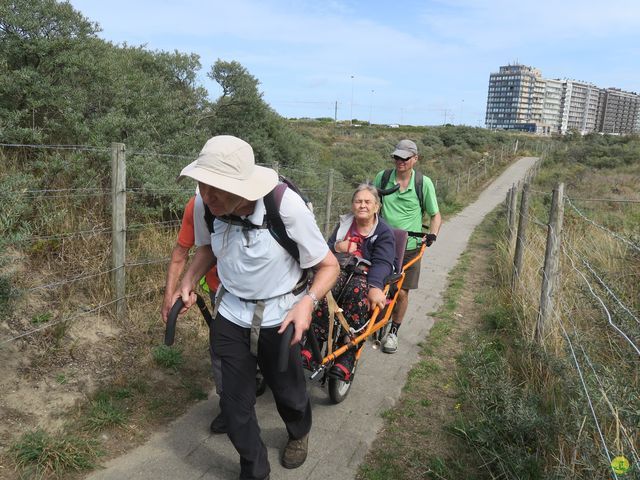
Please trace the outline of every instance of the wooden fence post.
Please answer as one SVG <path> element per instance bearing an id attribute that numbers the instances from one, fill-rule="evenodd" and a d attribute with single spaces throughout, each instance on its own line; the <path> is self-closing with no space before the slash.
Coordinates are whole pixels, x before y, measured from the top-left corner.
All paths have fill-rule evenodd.
<path id="1" fill-rule="evenodd" d="M 558 282 L 559 268 L 559 256 L 561 241 L 561 234 L 563 223 L 563 218 L 564 204 L 563 197 L 564 183 L 559 183 L 553 193 L 550 214 L 544 264 L 539 313 L 536 326 L 536 339 L 539 344 L 543 342 L 544 337 L 549 318 L 553 310 L 554 304 L 553 299 Z"/>
<path id="2" fill-rule="evenodd" d="M 126 273 L 125 269 L 126 241 L 126 152 L 125 145 L 121 143 L 112 143 L 111 147 L 112 157 L 112 248 L 113 288 L 115 299 L 115 312 L 117 320 L 124 320 L 126 313 Z"/>
<path id="3" fill-rule="evenodd" d="M 514 245 L 514 241 L 516 234 L 516 217 L 517 199 L 518 187 L 515 185 L 513 185 L 510 199 L 509 208 L 508 224 L 509 228 L 509 241 L 508 245 L 510 252 Z"/>
<path id="4" fill-rule="evenodd" d="M 516 244 L 513 267 L 512 284 L 512 290 L 516 289 L 519 281 L 523 266 L 524 252 L 529 216 L 528 218 L 529 198 L 529 184 L 525 183 L 522 190 L 517 233 Z"/>
<path id="5" fill-rule="evenodd" d="M 325 232 L 325 238 L 328 238 L 331 233 L 331 211 L 333 188 L 333 179 L 334 171 L 331 167 L 328 172 L 328 177 L 326 199 L 325 222 L 324 234 Z"/>

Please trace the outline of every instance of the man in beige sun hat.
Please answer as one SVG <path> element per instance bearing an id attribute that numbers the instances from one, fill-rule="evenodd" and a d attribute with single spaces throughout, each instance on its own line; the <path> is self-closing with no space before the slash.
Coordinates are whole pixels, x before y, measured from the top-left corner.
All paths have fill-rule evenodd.
<path id="1" fill-rule="evenodd" d="M 187 309 L 195 302 L 194 290 L 198 279 L 216 263 L 221 284 L 216 301 L 211 337 L 212 346 L 222 361 L 223 391 L 221 401 L 230 439 L 240 455 L 240 479 L 263 479 L 269 477 L 270 469 L 265 446 L 261 439 L 255 412 L 255 373 L 258 364 L 273 394 L 278 411 L 286 426 L 289 438 L 280 460 L 285 468 L 295 468 L 303 464 L 307 456 L 308 436 L 311 426 L 311 409 L 300 359 L 300 339 L 310 325 L 313 308 L 335 283 L 340 268 L 317 226 L 314 217 L 297 194 L 289 189 L 284 190 L 279 208 L 279 214 L 288 235 L 296 244 L 300 259 L 294 258 L 265 227 L 265 198 L 278 184 L 278 175 L 274 170 L 255 165 L 252 147 L 239 138 L 224 135 L 211 138 L 205 145 L 196 160 L 182 170 L 181 175 L 197 180 L 204 206 L 211 212 L 194 219 L 196 236 L 209 236 L 211 244 L 198 247 L 193 259 L 182 280 L 176 297 L 181 296 Z M 277 365 L 281 334 L 290 323 L 295 328 L 286 372 L 278 372 Z M 314 268 L 313 282 L 307 288 L 302 269 Z"/>

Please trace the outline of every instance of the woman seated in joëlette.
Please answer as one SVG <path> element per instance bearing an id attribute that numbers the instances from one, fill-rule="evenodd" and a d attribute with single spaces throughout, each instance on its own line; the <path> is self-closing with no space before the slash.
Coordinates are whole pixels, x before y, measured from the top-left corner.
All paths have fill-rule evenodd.
<path id="1" fill-rule="evenodd" d="M 340 221 L 328 241 L 329 248 L 338 256 L 348 256 L 359 257 L 369 262 L 370 266 L 362 268 L 343 268 L 331 292 L 349 324 L 356 332 L 362 329 L 368 321 L 370 312 L 376 307 L 384 308 L 386 300 L 383 290 L 385 278 L 393 272 L 395 252 L 395 239 L 393 231 L 378 215 L 381 205 L 376 187 L 369 184 L 360 184 L 352 196 L 351 213 L 341 216 Z M 319 342 L 327 340 L 329 313 L 328 300 L 323 299 L 314 312 L 311 326 Z M 355 350 L 349 350 L 340 356 L 330 371 L 330 375 L 346 380 L 350 380 L 355 360 Z M 312 354 L 306 349 L 302 352 L 304 362 L 308 364 Z"/>

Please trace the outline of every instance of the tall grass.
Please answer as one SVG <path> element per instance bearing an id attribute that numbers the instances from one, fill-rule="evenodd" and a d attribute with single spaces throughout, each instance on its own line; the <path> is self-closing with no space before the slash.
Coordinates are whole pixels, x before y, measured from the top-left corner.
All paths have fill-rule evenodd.
<path id="1" fill-rule="evenodd" d="M 640 436 L 640 357 L 636 349 L 640 344 L 639 298 L 640 258 L 637 251 L 581 218 L 566 205 L 562 243 L 560 283 L 554 296 L 554 311 L 543 342 L 537 343 L 534 335 L 539 307 L 546 229 L 531 221 L 526 241 L 525 260 L 519 283 L 513 292 L 510 287 L 513 253 L 513 246 L 507 244 L 506 234 L 499 240 L 495 262 L 498 281 L 494 306 L 486 316 L 488 331 L 479 335 L 460 363 L 465 369 L 462 385 L 468 410 L 456 426 L 456 431 L 480 452 L 491 477 L 524 478 L 566 478 L 587 479 L 612 477 L 611 460 L 623 454 L 633 465 L 626 478 L 640 478 L 640 457 L 637 450 Z M 567 194 L 576 198 L 607 197 L 606 188 L 629 194 L 628 199 L 640 199 L 630 187 L 637 179 L 638 166 L 632 171 L 627 167 L 616 175 L 584 169 L 582 165 L 558 163 L 557 159 L 543 170 L 536 186 L 530 215 L 541 223 L 547 223 L 549 197 L 542 188 L 559 179 L 567 184 Z M 626 238 L 636 239 L 639 225 L 634 207 L 601 203 L 588 206 L 589 217 Z"/>

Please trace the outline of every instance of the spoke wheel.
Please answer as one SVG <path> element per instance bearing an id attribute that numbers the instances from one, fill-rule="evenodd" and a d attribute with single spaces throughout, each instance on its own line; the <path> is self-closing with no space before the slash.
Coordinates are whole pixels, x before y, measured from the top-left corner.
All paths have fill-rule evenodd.
<path id="1" fill-rule="evenodd" d="M 329 395 L 333 403 L 336 404 L 341 403 L 347 396 L 350 390 L 354 377 L 357 367 L 358 362 L 356 359 L 352 373 L 350 381 L 346 381 L 333 378 L 329 378 L 328 387 L 329 385 Z"/>

